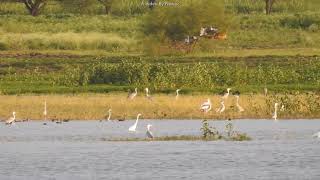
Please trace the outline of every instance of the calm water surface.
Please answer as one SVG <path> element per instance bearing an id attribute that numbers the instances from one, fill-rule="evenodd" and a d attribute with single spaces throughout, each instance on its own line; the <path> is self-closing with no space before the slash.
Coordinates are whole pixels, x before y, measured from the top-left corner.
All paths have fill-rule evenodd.
<path id="1" fill-rule="evenodd" d="M 249 120 L 233 121 L 237 130 L 248 133 L 254 140 L 246 142 L 229 142 L 223 141 L 209 142 L 193 141 L 161 142 L 109 142 L 104 139 L 131 137 L 144 137 L 147 123 L 153 124 L 153 131 L 156 136 L 177 135 L 199 135 L 202 121 L 190 120 L 186 121 L 182 120 L 146 120 L 138 122 L 138 133 L 129 133 L 127 129 L 134 121 L 117 122 L 73 121 L 61 124 L 48 123 L 47 127 L 41 122 L 16 123 L 12 126 L 0 125 L 0 180 L 28 179 L 32 180 L 39 179 L 79 180 L 94 179 L 228 179 L 294 179 L 298 180 L 305 179 L 320 180 L 320 141 L 311 137 L 315 132 L 320 131 L 320 120 L 288 120 L 276 122 L 268 120 Z M 210 123 L 222 131 L 225 122 L 212 121 Z"/>

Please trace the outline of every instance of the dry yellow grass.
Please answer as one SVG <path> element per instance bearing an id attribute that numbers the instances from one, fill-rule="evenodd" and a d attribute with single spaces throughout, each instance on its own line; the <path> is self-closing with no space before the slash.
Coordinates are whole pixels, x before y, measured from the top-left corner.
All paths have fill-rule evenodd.
<path id="1" fill-rule="evenodd" d="M 47 100 L 48 119 L 56 118 L 59 119 L 86 120 L 92 120 L 103 119 L 107 114 L 108 108 L 112 109 L 112 119 L 117 119 L 125 117 L 128 119 L 134 119 L 138 113 L 142 113 L 144 119 L 225 119 L 230 118 L 234 119 L 249 118 L 254 118 L 259 119 L 264 118 L 271 119 L 273 109 L 273 105 L 268 105 L 266 96 L 260 95 L 242 95 L 240 98 L 240 104 L 246 111 L 239 113 L 235 105 L 235 99 L 232 95 L 225 101 L 226 111 L 222 113 L 217 113 L 216 110 L 220 105 L 220 96 L 208 95 L 182 95 L 176 100 L 174 95 L 155 95 L 151 101 L 141 95 L 132 100 L 127 100 L 127 94 L 82 94 L 80 95 L 43 95 L 39 96 L 35 95 L 11 96 L 4 95 L 0 96 L 0 119 L 4 119 L 10 116 L 12 111 L 16 111 L 18 119 L 30 119 L 37 120 L 44 119 L 43 113 L 44 109 L 44 101 Z M 212 110 L 208 113 L 203 113 L 199 111 L 200 105 L 209 97 L 213 104 Z M 279 114 L 279 118 L 303 118 L 307 118 L 308 113 L 299 113 L 289 114 L 285 112 Z M 320 117 L 316 114 L 310 114 L 309 118 Z"/>

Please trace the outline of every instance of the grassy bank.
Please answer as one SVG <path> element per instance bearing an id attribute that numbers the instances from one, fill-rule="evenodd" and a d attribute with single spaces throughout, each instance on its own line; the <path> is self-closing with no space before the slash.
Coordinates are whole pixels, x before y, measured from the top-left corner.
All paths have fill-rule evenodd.
<path id="1" fill-rule="evenodd" d="M 320 96 L 315 94 L 284 94 L 280 95 L 272 94 L 266 97 L 261 95 L 241 95 L 239 104 L 246 110 L 240 113 L 235 105 L 235 99 L 232 95 L 225 101 L 226 111 L 222 113 L 218 113 L 214 110 L 220 106 L 220 96 L 212 95 L 181 95 L 177 101 L 173 92 L 170 94 L 166 95 L 162 94 L 154 95 L 152 102 L 141 94 L 135 99 L 131 101 L 127 100 L 127 94 L 118 93 L 108 94 L 93 94 L 71 95 L 48 95 L 36 96 L 32 95 L 18 96 L 0 96 L 1 100 L 0 107 L 0 117 L 5 118 L 9 117 L 12 111 L 17 111 L 17 119 L 44 119 L 43 115 L 44 107 L 44 101 L 47 100 L 48 116 L 49 119 L 73 119 L 86 120 L 103 119 L 107 114 L 108 108 L 112 109 L 112 119 L 135 119 L 138 113 L 142 113 L 144 119 L 220 119 L 224 120 L 228 118 L 237 119 L 247 118 L 254 119 L 271 119 L 274 108 L 274 103 L 277 102 L 285 106 L 285 111 L 280 111 L 277 118 L 281 119 L 294 118 L 294 119 L 303 118 L 320 118 Z M 209 97 L 213 103 L 213 110 L 205 114 L 199 111 L 200 106 Z"/>

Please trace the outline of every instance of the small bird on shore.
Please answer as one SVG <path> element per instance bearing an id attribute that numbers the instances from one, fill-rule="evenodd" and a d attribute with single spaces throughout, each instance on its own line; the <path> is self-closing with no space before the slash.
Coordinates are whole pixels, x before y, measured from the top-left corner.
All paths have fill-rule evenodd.
<path id="1" fill-rule="evenodd" d="M 132 93 L 129 93 L 128 95 L 128 99 L 132 100 L 136 97 L 138 92 L 137 93 L 137 88 L 134 89 L 136 90 Z"/>
<path id="2" fill-rule="evenodd" d="M 176 98 L 176 101 L 179 97 L 179 91 L 181 91 L 181 89 L 177 89 L 176 92 L 175 100 Z"/>
<path id="3" fill-rule="evenodd" d="M 239 101 L 240 96 L 239 95 L 235 95 L 236 99 L 236 105 L 237 107 L 239 112 L 243 112 L 244 111 L 243 107 L 240 106 Z"/>
<path id="4" fill-rule="evenodd" d="M 110 121 L 112 112 L 112 109 L 109 109 L 108 112 L 108 116 L 103 117 L 105 118 L 105 120 Z M 104 121 L 102 120 L 101 118 L 100 122 Z"/>
<path id="5" fill-rule="evenodd" d="M 150 128 L 153 126 L 149 124 L 147 126 L 147 130 L 146 135 L 148 138 L 153 139 L 154 138 L 153 133 L 152 133 Z"/>
<path id="6" fill-rule="evenodd" d="M 266 86 L 264 89 L 264 95 L 267 96 L 268 92 L 268 90 Z"/>
<path id="7" fill-rule="evenodd" d="M 110 121 L 112 112 L 112 109 L 109 109 L 108 112 L 108 116 L 107 121 Z"/>
<path id="8" fill-rule="evenodd" d="M 224 91 L 223 94 L 222 99 L 227 99 L 229 96 L 231 88 L 227 88 L 227 91 Z"/>
<path id="9" fill-rule="evenodd" d="M 215 112 L 221 113 L 225 111 L 225 109 L 224 100 L 223 100 L 220 102 L 221 106 L 215 110 L 217 111 Z"/>
<path id="10" fill-rule="evenodd" d="M 14 123 L 16 119 L 16 112 L 12 112 L 12 114 L 13 116 L 6 120 L 5 124 L 7 125 L 11 125 L 14 124 Z"/>
<path id="11" fill-rule="evenodd" d="M 276 122 L 277 120 L 277 115 L 278 107 L 278 103 L 275 103 L 274 106 L 274 112 L 272 117 Z"/>
<path id="12" fill-rule="evenodd" d="M 46 122 L 47 118 L 47 103 L 45 99 L 44 106 L 44 110 L 43 114 Z"/>
<path id="13" fill-rule="evenodd" d="M 129 126 L 129 131 L 134 132 L 136 131 L 137 126 L 139 119 L 139 117 L 143 114 L 139 114 L 138 113 L 137 118 L 134 124 L 130 127 Z"/>
<path id="14" fill-rule="evenodd" d="M 150 94 L 149 95 L 149 90 L 150 89 L 146 88 L 145 87 L 146 97 L 148 100 L 152 100 L 152 98 Z"/>
<path id="15" fill-rule="evenodd" d="M 201 111 L 206 113 L 210 111 L 212 107 L 212 105 L 210 100 L 208 97 L 207 101 L 202 104 L 200 108 Z"/>

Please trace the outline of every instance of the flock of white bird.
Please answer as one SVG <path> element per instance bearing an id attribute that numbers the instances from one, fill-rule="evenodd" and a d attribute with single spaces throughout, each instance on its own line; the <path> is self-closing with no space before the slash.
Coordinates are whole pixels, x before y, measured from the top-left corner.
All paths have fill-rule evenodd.
<path id="1" fill-rule="evenodd" d="M 227 90 L 222 94 L 220 103 L 220 107 L 216 109 L 217 114 L 218 113 L 222 113 L 224 112 L 226 108 L 224 104 L 224 101 L 228 98 L 230 94 L 231 88 L 227 88 Z M 208 98 L 202 105 L 201 103 L 200 110 L 201 112 L 208 113 L 212 108 L 212 104 L 210 99 Z M 239 104 L 240 94 L 240 93 L 241 92 L 237 91 L 233 93 L 236 99 L 236 106 L 239 112 L 243 112 L 244 108 Z M 128 128 L 129 132 L 136 132 L 136 131 L 140 116 L 142 116 L 143 115 L 139 113 L 137 116 L 135 123 L 131 126 Z M 16 119 L 16 112 L 12 112 L 12 117 L 11 117 L 5 121 L 6 126 L 7 125 L 11 125 L 15 123 Z M 274 111 L 272 117 L 275 121 L 279 120 L 278 119 L 278 109 L 279 103 L 275 103 L 274 106 Z M 151 131 L 152 124 L 148 124 L 147 127 L 146 136 L 149 138 L 154 138 L 153 134 Z M 138 93 L 138 89 L 136 87 L 134 91 L 135 92 L 129 93 L 128 98 L 128 99 L 132 100 L 136 97 Z M 45 121 L 47 120 L 47 103 L 45 100 L 44 105 L 44 111 L 43 113 Z M 146 96 L 147 99 L 152 100 L 152 97 L 148 88 L 145 88 Z M 108 116 L 106 120 L 111 122 L 112 109 L 108 109 Z M 179 97 L 181 89 L 177 89 L 175 99 L 177 100 Z M 320 132 L 316 132 L 313 136 L 314 137 L 320 138 Z M 283 104 L 280 109 L 280 111 L 284 111 L 285 108 Z M 267 88 L 264 88 L 265 96 L 267 93 Z M 102 121 L 101 119 L 100 122 Z"/>

